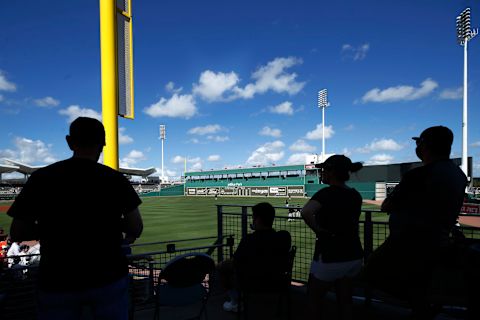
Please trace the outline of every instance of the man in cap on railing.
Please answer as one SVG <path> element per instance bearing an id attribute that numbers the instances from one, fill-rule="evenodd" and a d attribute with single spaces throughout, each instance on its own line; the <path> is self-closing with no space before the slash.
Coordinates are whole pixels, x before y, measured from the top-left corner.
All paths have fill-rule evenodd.
<path id="1" fill-rule="evenodd" d="M 453 133 L 449 128 L 442 126 L 434 126 L 423 131 L 420 136 L 411 138 L 416 142 L 416 154 L 424 165 L 411 170 L 404 175 L 400 182 L 384 201 L 382 205 L 382 211 L 389 213 L 389 224 L 390 234 L 383 244 L 372 254 L 366 266 L 366 275 L 374 286 L 395 295 L 409 300 L 412 306 L 414 318 L 427 319 L 433 315 L 427 301 L 427 292 L 431 279 L 431 273 L 439 258 L 444 258 L 443 253 L 449 242 L 449 236 L 455 224 L 462 205 L 467 179 L 462 170 L 449 159 L 453 140 Z"/>
<path id="2" fill-rule="evenodd" d="M 121 173 L 101 164 L 97 163 L 105 143 L 105 131 L 101 122 L 93 118 L 80 117 L 72 122 L 69 133 L 66 137 L 68 145 L 73 152 L 72 157 L 35 171 L 30 177 L 8 212 L 13 218 L 10 233 L 13 241 L 21 241 L 39 239 L 42 243 L 40 264 L 38 304 L 39 308 L 39 319 L 78 319 L 84 306 L 91 308 L 94 318 L 111 319 L 128 319 L 128 266 L 126 257 L 122 252 L 123 231 L 126 239 L 132 242 L 141 235 L 143 224 L 138 208 L 141 201 L 127 179 Z M 94 248 L 100 245 L 103 250 L 91 250 L 79 256 L 78 251 L 82 248 Z M 56 190 L 53 200 L 51 190 Z"/>

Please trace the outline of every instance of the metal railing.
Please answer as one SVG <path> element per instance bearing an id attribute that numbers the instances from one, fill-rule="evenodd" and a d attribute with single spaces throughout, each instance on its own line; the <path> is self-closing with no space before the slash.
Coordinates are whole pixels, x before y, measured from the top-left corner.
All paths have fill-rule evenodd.
<path id="1" fill-rule="evenodd" d="M 285 230 L 289 231 L 292 237 L 292 245 L 298 247 L 291 279 L 298 282 L 305 283 L 307 282 L 315 244 L 315 235 L 307 225 L 303 222 L 302 218 L 288 215 L 290 209 L 300 210 L 300 207 L 275 207 L 276 213 L 273 227 L 277 230 Z M 240 239 L 248 233 L 250 224 L 252 222 L 251 205 L 217 204 L 217 230 L 219 239 L 225 234 L 232 235 L 236 240 L 234 245 L 238 245 Z M 385 241 L 389 234 L 387 215 L 379 210 L 371 209 L 363 209 L 359 227 L 359 234 L 364 250 L 364 257 L 365 259 L 378 247 Z M 468 238 L 480 239 L 480 228 L 473 227 L 461 226 L 460 229 L 464 234 Z"/>
<path id="2" fill-rule="evenodd" d="M 8 320 L 32 319 L 36 319 L 36 292 L 37 286 L 39 254 L 33 254 L 31 255 L 11 256 L 3 258 L 0 262 L 0 318 Z M 29 261 L 36 261 L 31 263 Z"/>
<path id="3" fill-rule="evenodd" d="M 233 255 L 233 236 L 226 236 L 220 238 L 216 236 L 178 240 L 135 244 L 130 246 L 134 251 L 139 248 L 150 250 L 149 252 L 127 255 L 128 261 L 130 284 L 129 288 L 130 294 L 130 318 L 132 319 L 135 311 L 152 308 L 155 301 L 155 287 L 158 283 L 159 274 L 169 261 L 179 255 L 194 252 L 208 253 L 215 261 L 219 262 Z M 18 262 L 8 265 L 13 261 L 18 261 L 22 258 L 36 257 L 40 255 L 7 256 L 0 267 L 0 320 L 20 320 L 36 319 L 36 297 L 38 278 L 38 264 L 32 265 L 22 265 Z M 201 243 L 210 243 L 210 245 L 194 245 Z"/>
<path id="4" fill-rule="evenodd" d="M 215 261 L 220 262 L 229 257 L 233 254 L 233 237 L 228 235 L 220 238 L 214 237 L 207 237 L 187 239 L 175 241 L 154 242 L 132 245 L 131 247 L 153 246 L 157 247 L 162 247 L 160 250 L 146 253 L 134 254 L 128 256 L 129 263 L 130 289 L 132 312 L 153 307 L 155 298 L 154 289 L 158 284 L 159 275 L 161 271 L 169 261 L 179 255 L 195 252 L 202 252 L 210 255 Z M 208 241 L 213 240 L 214 244 L 203 246 L 185 246 L 185 244 Z"/>

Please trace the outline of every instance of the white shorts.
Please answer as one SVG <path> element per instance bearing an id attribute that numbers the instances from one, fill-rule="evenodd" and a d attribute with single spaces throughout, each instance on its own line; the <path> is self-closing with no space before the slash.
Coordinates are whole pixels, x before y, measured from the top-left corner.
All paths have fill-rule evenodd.
<path id="1" fill-rule="evenodd" d="M 311 265 L 310 272 L 313 276 L 319 280 L 328 282 L 332 282 L 338 279 L 346 277 L 353 277 L 357 275 L 360 271 L 362 267 L 362 259 L 340 262 L 324 263 L 321 259 L 321 254 L 318 261 L 313 260 Z"/>

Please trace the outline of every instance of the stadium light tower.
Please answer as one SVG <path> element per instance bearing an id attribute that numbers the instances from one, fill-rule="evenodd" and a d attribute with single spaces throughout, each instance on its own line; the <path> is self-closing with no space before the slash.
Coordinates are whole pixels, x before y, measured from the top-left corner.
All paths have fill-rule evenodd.
<path id="1" fill-rule="evenodd" d="M 470 24 L 470 8 L 466 8 L 456 19 L 457 41 L 461 46 L 464 46 L 464 73 L 463 96 L 463 108 L 462 131 L 462 159 L 461 168 L 464 173 L 468 176 L 468 115 L 468 93 L 467 89 L 468 71 L 467 65 L 468 61 L 468 57 L 467 52 L 468 42 L 475 37 L 478 33 L 478 29 L 471 29 Z"/>
<path id="2" fill-rule="evenodd" d="M 318 92 L 318 107 L 322 109 L 322 162 L 325 161 L 325 154 L 326 156 L 325 149 L 325 108 L 331 105 L 328 101 L 327 94 L 327 89 L 323 89 Z"/>
<path id="3" fill-rule="evenodd" d="M 165 125 L 160 125 L 159 127 L 160 135 L 159 139 L 161 140 L 161 150 L 162 154 L 161 163 L 161 181 L 163 184 L 164 180 L 164 141 L 166 137 L 166 132 Z"/>

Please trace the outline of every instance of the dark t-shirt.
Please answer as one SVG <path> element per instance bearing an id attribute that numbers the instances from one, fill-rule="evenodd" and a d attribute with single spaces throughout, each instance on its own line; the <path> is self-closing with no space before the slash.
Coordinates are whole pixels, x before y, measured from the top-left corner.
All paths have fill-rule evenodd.
<path id="1" fill-rule="evenodd" d="M 291 245 L 291 239 L 290 234 L 286 231 L 280 231 L 276 232 L 273 228 L 269 230 L 259 230 L 247 235 L 246 237 L 242 239 L 234 255 L 234 263 L 239 276 L 240 286 L 254 289 L 275 287 L 277 285 L 282 285 L 279 281 L 283 275 L 288 261 L 288 255 Z"/>
<path id="2" fill-rule="evenodd" d="M 35 171 L 7 213 L 14 218 L 38 223 L 39 235 L 41 242 L 40 285 L 44 290 L 73 290 L 103 286 L 119 279 L 128 273 L 127 261 L 121 249 L 122 239 L 121 219 L 124 214 L 138 207 L 141 201 L 127 179 L 120 173 L 108 167 L 90 160 L 71 158 Z"/>
<path id="3" fill-rule="evenodd" d="M 449 234 L 455 223 L 462 205 L 467 181 L 466 177 L 459 167 L 449 160 L 440 160 L 411 170 L 404 175 L 401 181 L 387 199 L 398 209 L 390 212 L 389 224 L 391 236 L 395 238 L 400 237 L 412 238 L 414 236 L 420 236 L 433 244 L 441 244 L 448 241 Z"/>
<path id="4" fill-rule="evenodd" d="M 317 239 L 315 248 L 314 259 L 318 260 L 319 255 L 321 254 L 323 262 L 341 262 L 359 259 L 363 257 L 363 251 L 358 233 L 359 229 L 359 217 L 361 213 L 362 199 L 361 195 L 354 188 L 345 188 L 334 186 L 329 186 L 318 191 L 311 199 L 317 201 L 321 204 L 321 209 L 315 213 L 315 218 L 319 227 L 328 231 L 317 234 Z"/>

